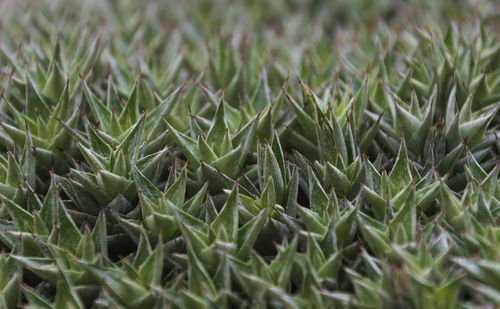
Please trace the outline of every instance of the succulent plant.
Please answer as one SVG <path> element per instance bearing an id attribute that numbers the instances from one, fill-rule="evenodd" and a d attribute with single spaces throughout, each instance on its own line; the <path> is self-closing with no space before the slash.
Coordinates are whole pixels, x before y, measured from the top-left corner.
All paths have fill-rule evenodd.
<path id="1" fill-rule="evenodd" d="M 145 1 L 22 1 L 0 0 L 0 306 L 7 308 L 492 308 L 500 306 L 500 141 L 500 49 L 497 19 L 500 9 L 495 1 L 322 1 L 217 1 L 191 0 L 180 2 Z"/>

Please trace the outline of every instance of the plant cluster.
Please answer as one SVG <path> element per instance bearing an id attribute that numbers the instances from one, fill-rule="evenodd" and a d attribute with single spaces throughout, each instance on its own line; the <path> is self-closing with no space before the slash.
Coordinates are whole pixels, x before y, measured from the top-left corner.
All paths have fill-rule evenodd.
<path id="1" fill-rule="evenodd" d="M 500 305 L 500 43 L 496 35 L 497 5 L 492 1 L 472 1 L 453 6 L 454 1 L 319 1 L 194 1 L 174 2 L 94 1 L 0 2 L 0 243 L 0 307 L 6 308 L 300 308 L 488 308 Z M 442 21 L 422 24 L 441 16 Z"/>

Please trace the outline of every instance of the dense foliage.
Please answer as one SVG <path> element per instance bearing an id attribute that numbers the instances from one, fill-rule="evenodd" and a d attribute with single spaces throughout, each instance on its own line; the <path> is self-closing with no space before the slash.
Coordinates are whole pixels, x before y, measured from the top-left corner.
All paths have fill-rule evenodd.
<path id="1" fill-rule="evenodd" d="M 340 1 L 129 1 L 30 1 L 0 0 L 0 304 L 1 308 L 87 308 L 471 308 L 500 306 L 500 81 L 499 6 L 493 1 L 344 0 Z"/>

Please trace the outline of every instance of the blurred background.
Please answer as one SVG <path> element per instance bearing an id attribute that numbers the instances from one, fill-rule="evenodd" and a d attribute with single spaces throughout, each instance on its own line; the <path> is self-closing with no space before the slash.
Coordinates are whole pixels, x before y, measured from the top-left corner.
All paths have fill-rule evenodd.
<path id="1" fill-rule="evenodd" d="M 217 70 L 212 70 L 205 76 L 215 88 L 226 87 L 237 69 L 250 57 L 253 64 L 258 63 L 277 72 L 268 74 L 271 87 L 279 87 L 288 74 L 298 75 L 312 86 L 318 86 L 341 66 L 355 55 L 355 65 L 362 72 L 374 58 L 390 46 L 398 53 L 391 34 L 402 34 L 397 40 L 416 45 L 414 38 L 404 35 L 405 32 L 418 33 L 429 31 L 442 38 L 451 25 L 469 38 L 475 37 L 479 25 L 495 33 L 500 25 L 500 1 L 482 0 L 392 0 L 284 1 L 250 0 L 244 1 L 215 0 L 155 1 L 109 0 L 68 1 L 52 0 L 35 1 L 23 0 L 0 0 L 0 48 L 0 78 L 9 76 L 11 72 L 7 54 L 27 59 L 34 57 L 45 68 L 50 58 L 54 41 L 62 42 L 58 45 L 63 63 L 75 51 L 99 42 L 96 46 L 101 53 L 102 76 L 107 76 L 105 70 L 124 70 L 148 72 L 154 78 L 167 75 L 164 83 L 180 83 L 203 72 L 214 65 L 213 58 L 234 57 L 232 65 L 218 68 L 220 75 L 209 77 Z M 128 89 L 135 80 L 124 75 L 118 82 L 119 89 Z M 246 70 L 255 79 L 261 72 Z"/>

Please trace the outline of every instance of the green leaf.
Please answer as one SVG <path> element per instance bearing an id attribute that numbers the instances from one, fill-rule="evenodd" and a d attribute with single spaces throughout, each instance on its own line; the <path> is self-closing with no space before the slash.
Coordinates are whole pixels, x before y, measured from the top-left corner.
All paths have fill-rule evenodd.
<path id="1" fill-rule="evenodd" d="M 412 178 L 411 170 L 410 170 L 407 151 L 406 145 L 404 139 L 402 139 L 400 149 L 397 156 L 396 160 L 389 176 L 389 180 L 391 184 L 391 188 L 393 188 L 390 192 L 396 193 L 411 182 Z"/>
<path id="2" fill-rule="evenodd" d="M 161 195 L 161 191 L 156 188 L 141 172 L 133 162 L 131 162 L 131 168 L 132 166 L 131 174 L 135 182 L 138 191 L 146 197 L 155 202 L 156 201 L 160 199 Z"/>
<path id="3" fill-rule="evenodd" d="M 138 273 L 142 281 L 149 285 L 160 286 L 161 282 L 163 265 L 163 252 L 161 242 L 159 242 L 156 247 L 154 251 L 150 254 L 146 261 L 142 264 L 138 271 Z"/>
<path id="4" fill-rule="evenodd" d="M 238 235 L 238 203 L 239 205 L 238 196 L 238 184 L 235 184 L 224 205 L 222 209 L 212 225 L 213 229 L 218 233 L 221 229 L 225 229 L 229 236 L 231 240 L 236 240 Z"/>

